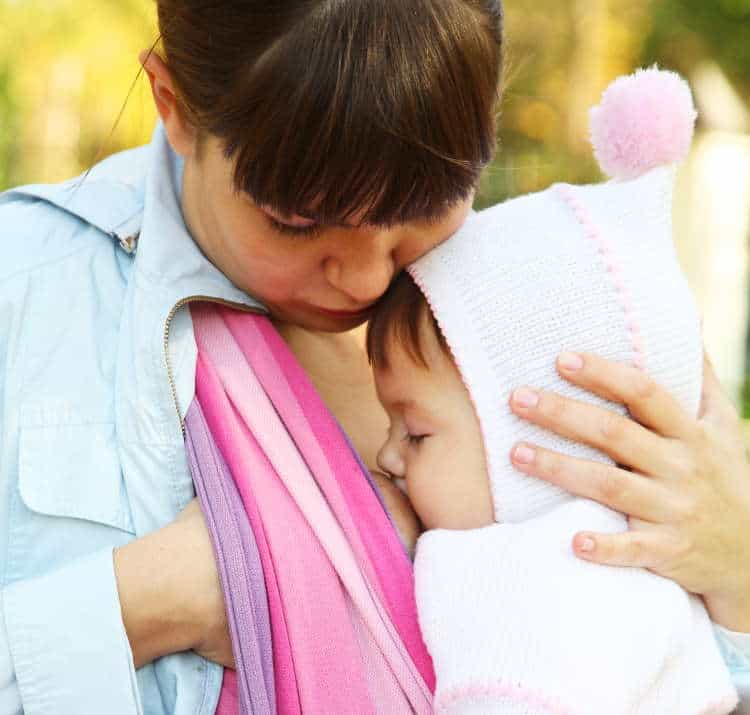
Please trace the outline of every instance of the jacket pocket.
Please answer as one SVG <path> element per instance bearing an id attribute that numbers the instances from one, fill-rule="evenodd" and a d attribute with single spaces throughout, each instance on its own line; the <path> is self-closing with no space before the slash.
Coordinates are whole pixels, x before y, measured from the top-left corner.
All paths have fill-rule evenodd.
<path id="1" fill-rule="evenodd" d="M 61 424 L 21 427 L 19 444 L 19 492 L 22 501 L 27 508 L 36 514 L 81 520 L 107 526 L 131 534 L 135 533 L 117 451 L 114 423 Z"/>

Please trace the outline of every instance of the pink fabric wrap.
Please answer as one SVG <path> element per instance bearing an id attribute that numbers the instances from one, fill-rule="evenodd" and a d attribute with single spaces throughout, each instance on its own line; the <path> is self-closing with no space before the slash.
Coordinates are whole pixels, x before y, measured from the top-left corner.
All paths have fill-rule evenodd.
<path id="1" fill-rule="evenodd" d="M 258 546 L 267 590 L 273 647 L 277 709 L 279 713 L 334 713 L 431 712 L 435 675 L 418 627 L 411 564 L 396 532 L 345 437 L 284 342 L 266 318 L 211 305 L 195 305 L 191 307 L 199 354 L 195 390 L 213 437 L 235 480 Z M 238 713 L 235 676 L 227 670 L 217 713 L 226 715 Z"/>

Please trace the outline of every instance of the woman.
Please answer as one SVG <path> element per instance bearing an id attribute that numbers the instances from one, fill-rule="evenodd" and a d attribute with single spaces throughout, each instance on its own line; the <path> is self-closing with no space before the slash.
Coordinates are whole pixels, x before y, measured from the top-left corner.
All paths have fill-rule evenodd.
<path id="1" fill-rule="evenodd" d="M 180 419 L 193 399 L 196 351 L 187 305 L 195 296 L 243 307 L 264 304 L 370 469 L 386 422 L 377 405 L 364 352 L 352 333 L 399 270 L 453 233 L 468 213 L 479 173 L 492 157 L 501 47 L 501 10 L 499 0 L 399 0 L 236 2 L 157 0 L 165 56 L 147 52 L 142 58 L 162 121 L 150 146 L 110 158 L 77 182 L 20 189 L 2 197 L 3 259 L 0 263 L 0 547 L 3 585 L 0 633 L 0 713 L 210 713 L 215 709 L 224 665 L 233 664 L 222 597 L 209 540 L 188 473 Z M 629 407 L 634 420 L 619 420 L 555 395 L 518 392 L 515 408 L 524 418 L 603 449 L 626 466 L 635 454 L 642 474 L 613 473 L 539 452 L 537 474 L 631 515 L 638 529 L 616 539 L 581 534 L 575 543 L 582 558 L 649 567 L 704 595 L 714 620 L 734 632 L 750 632 L 748 561 L 750 557 L 750 478 L 736 416 L 709 374 L 700 422 L 677 412 L 661 390 L 636 372 L 588 355 L 566 377 Z M 393 516 L 409 539 L 417 536 L 407 503 L 381 478 Z M 742 634 L 724 634 L 738 672 Z"/>

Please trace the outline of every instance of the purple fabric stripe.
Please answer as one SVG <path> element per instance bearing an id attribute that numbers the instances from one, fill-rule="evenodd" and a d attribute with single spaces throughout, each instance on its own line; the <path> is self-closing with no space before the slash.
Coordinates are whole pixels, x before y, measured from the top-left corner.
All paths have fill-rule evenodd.
<path id="1" fill-rule="evenodd" d="M 275 715 L 276 705 L 270 622 L 265 585 L 259 552 L 239 494 L 226 464 L 215 444 L 199 404 L 195 399 L 185 419 L 187 452 L 192 475 L 213 543 L 226 604 L 236 666 L 240 713 L 251 715 Z"/>
<path id="2" fill-rule="evenodd" d="M 343 429 L 339 423 L 337 422 L 343 436 L 362 471 L 379 500 L 389 521 L 396 531 L 395 522 L 385 506 L 384 498 L 371 474 L 369 470 L 365 465 L 361 457 L 355 448 L 348 435 Z M 410 560 L 409 550 L 399 533 L 398 535 L 405 553 Z"/>
<path id="3" fill-rule="evenodd" d="M 334 418 L 345 441 L 355 458 L 362 471 L 381 504 L 385 512 L 392 524 L 394 524 L 387 509 L 382 495 L 369 470 L 365 465 L 361 457 L 355 448 L 348 435 L 344 430 L 339 422 Z"/>

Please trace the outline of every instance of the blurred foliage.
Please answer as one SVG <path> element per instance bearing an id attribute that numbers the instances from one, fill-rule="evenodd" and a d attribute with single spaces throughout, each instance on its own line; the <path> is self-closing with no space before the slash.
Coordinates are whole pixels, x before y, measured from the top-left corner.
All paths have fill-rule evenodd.
<path id="1" fill-rule="evenodd" d="M 553 0 L 506 0 L 508 51 L 506 88 L 500 136 L 502 145 L 494 166 L 488 171 L 480 198 L 481 206 L 518 193 L 541 189 L 555 181 L 590 181 L 600 177 L 587 140 L 587 110 L 597 102 L 602 90 L 616 76 L 655 63 L 688 76 L 705 60 L 717 61 L 742 96 L 750 97 L 750 0 Z"/>
<path id="2" fill-rule="evenodd" d="M 740 413 L 743 420 L 750 421 L 750 376 L 747 376 L 742 385 L 740 399 Z M 750 437 L 750 433 L 748 433 L 748 437 Z M 748 426 L 750 429 L 750 422 Z M 748 444 L 750 444 L 749 440 Z"/>
<path id="3" fill-rule="evenodd" d="M 0 65 L 0 187 L 11 185 L 13 178 L 13 170 L 17 163 L 17 155 L 20 148 L 19 144 L 16 140 L 20 115 L 18 108 L 10 91 L 10 73 L 9 66 L 6 62 Z"/>
<path id="4" fill-rule="evenodd" d="M 113 133 L 113 126 L 139 68 L 137 56 L 139 50 L 150 45 L 155 38 L 155 6 L 148 0 L 0 0 L 0 187 L 29 182 L 59 180 L 79 172 L 98 156 L 145 141 L 153 127 L 154 113 L 143 82 L 129 102 L 127 114 Z"/>
<path id="5" fill-rule="evenodd" d="M 498 159 L 487 172 L 478 201 L 482 206 L 514 194 L 542 188 L 554 181 L 588 181 L 598 176 L 586 138 L 587 111 L 613 76 L 654 61 L 688 75 L 706 56 L 716 59 L 744 94 L 750 93 L 750 0 L 506 0 L 508 56 Z M 155 118 L 147 82 L 142 76 L 137 82 L 115 131 L 113 127 L 139 70 L 137 54 L 156 40 L 154 0 L 0 0 L 0 188 L 24 182 L 58 180 L 81 171 L 98 157 L 148 140 Z"/>
<path id="6" fill-rule="evenodd" d="M 541 189 L 556 181 L 585 182 L 600 178 L 587 138 L 588 112 L 613 77 L 655 62 L 689 77 L 709 60 L 719 66 L 740 98 L 750 98 L 750 0 L 506 0 L 507 58 L 497 159 L 485 174 L 476 204 L 481 207 L 518 194 Z M 23 183 L 57 181 L 73 176 L 107 154 L 148 141 L 156 119 L 147 79 L 139 74 L 138 52 L 153 45 L 157 37 L 154 0 L 0 0 L 0 189 Z M 750 379 L 745 388 L 745 414 L 750 417 Z"/>
<path id="7" fill-rule="evenodd" d="M 654 4 L 650 31 L 644 44 L 643 56 L 648 59 L 658 59 L 684 74 L 689 74 L 694 65 L 708 56 L 715 60 L 735 83 L 741 94 L 750 97 L 750 0 L 671 0 Z"/>

